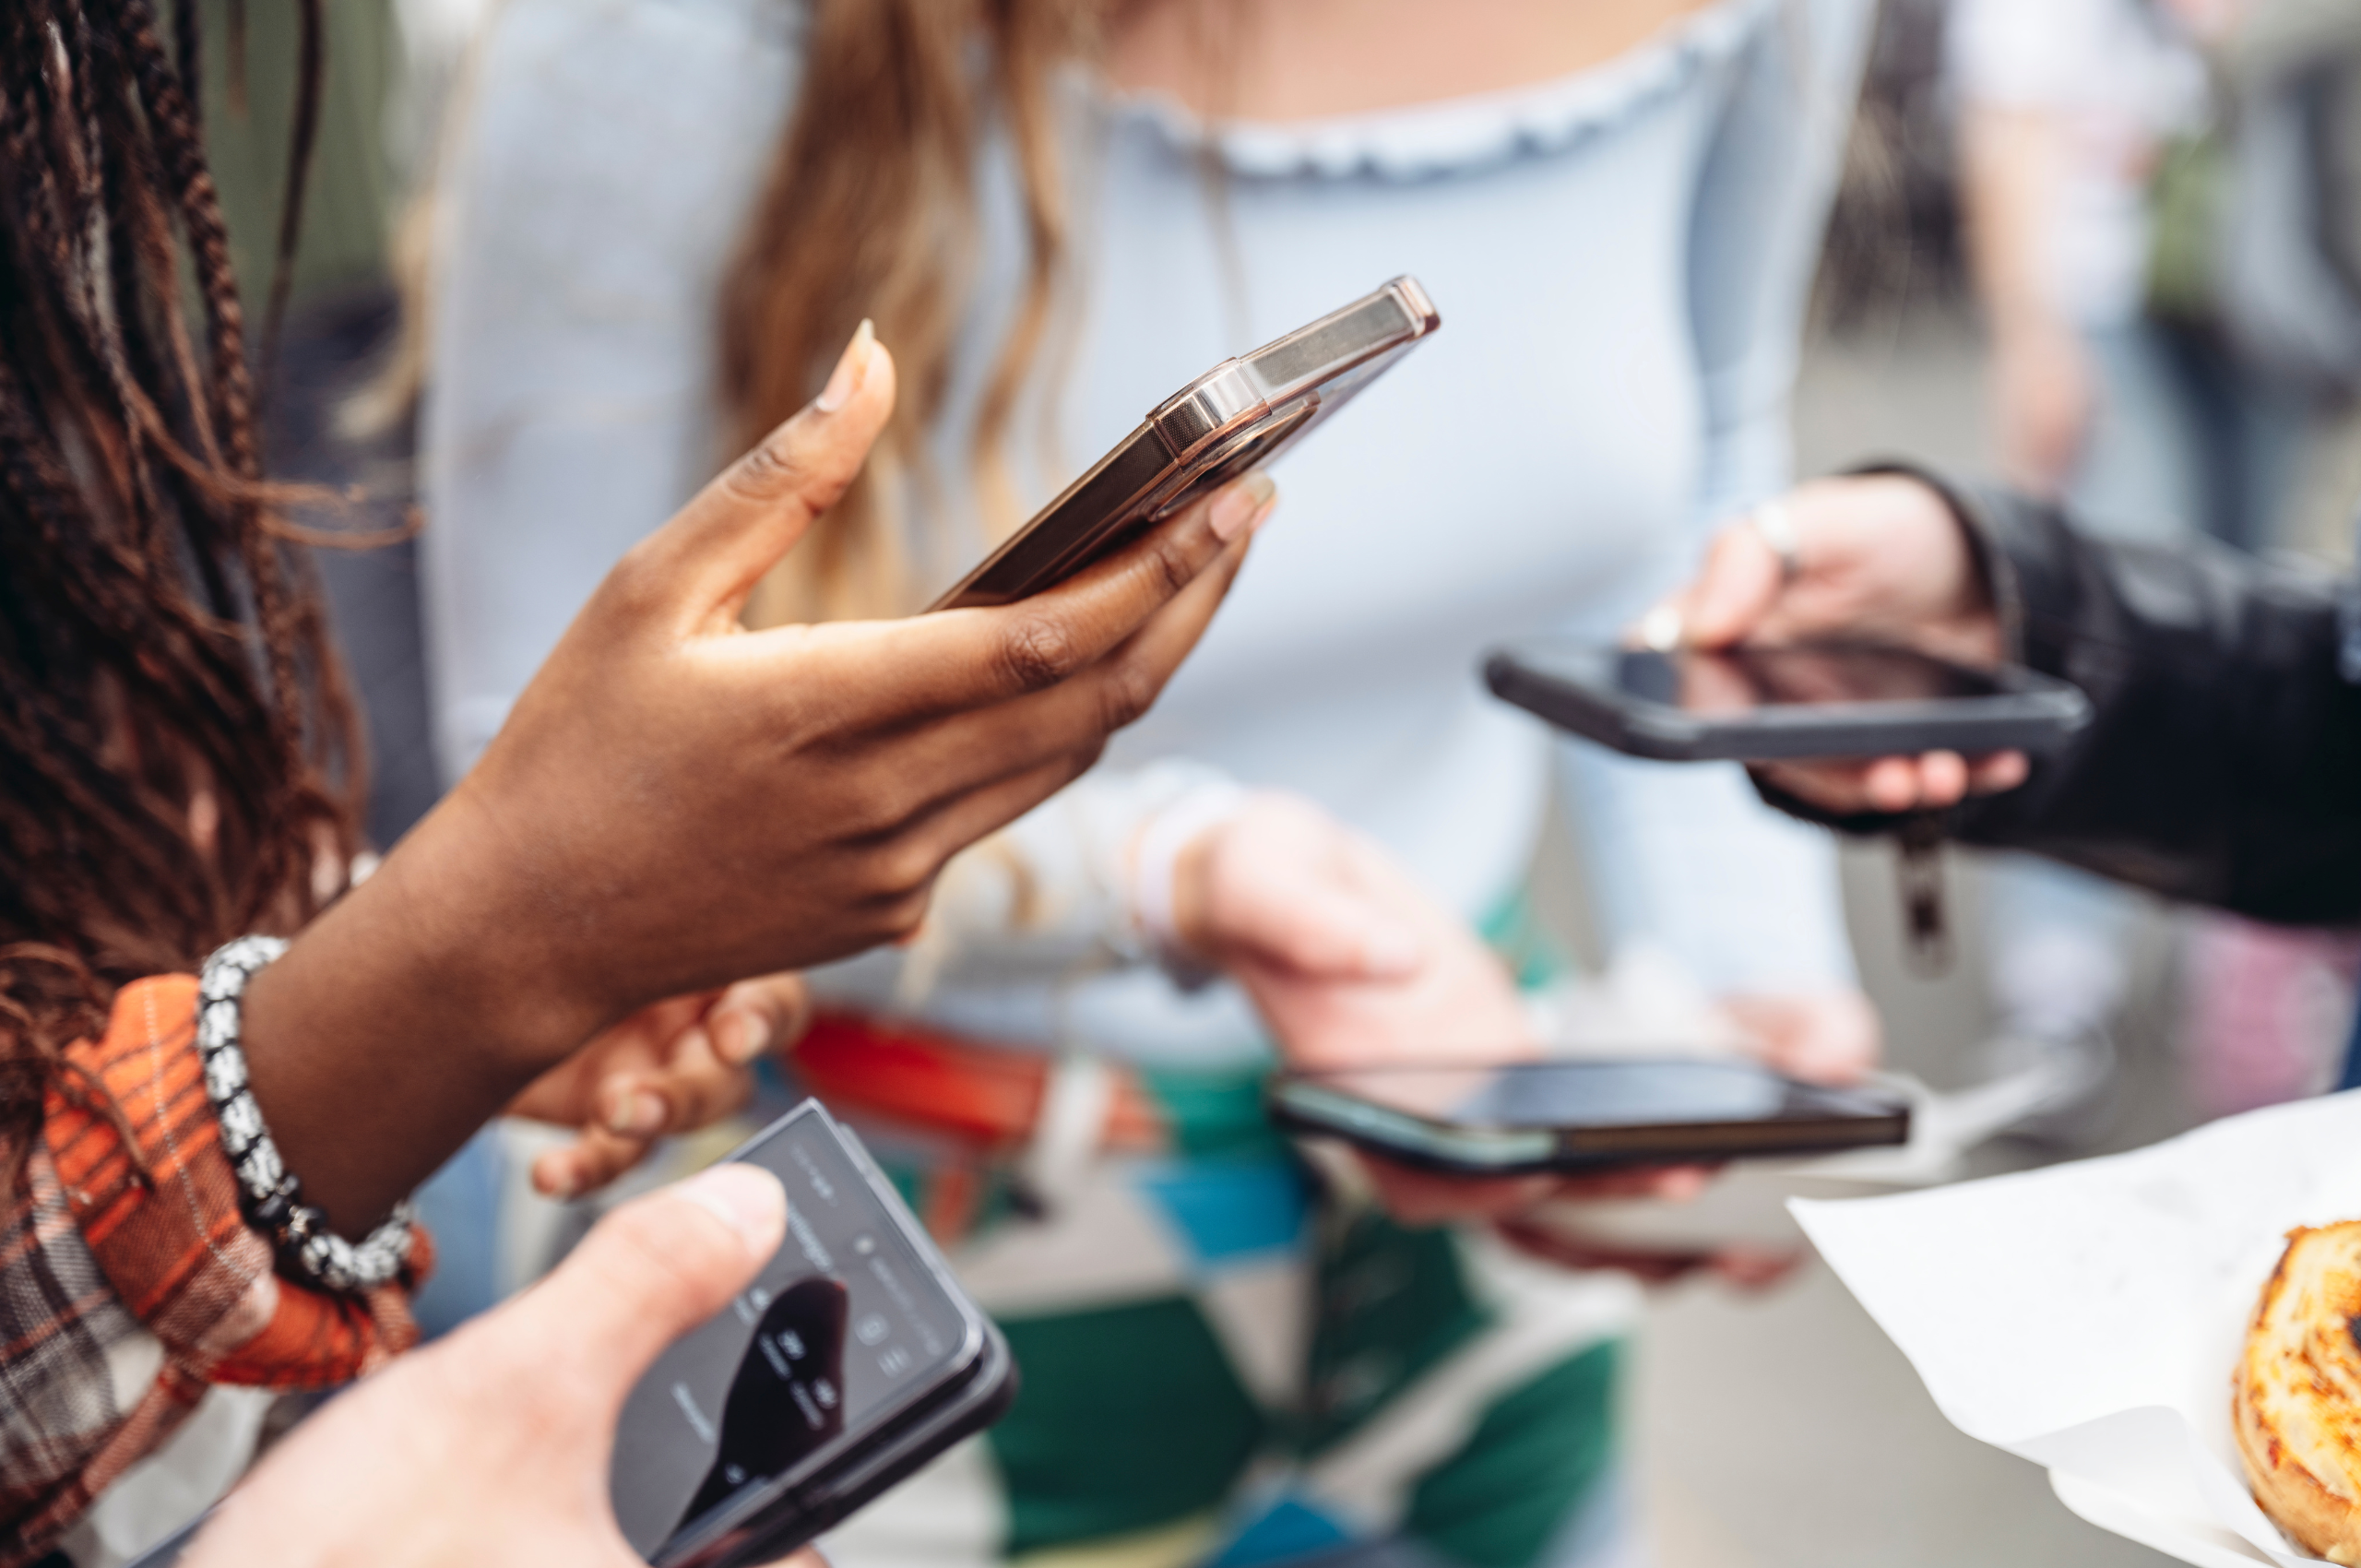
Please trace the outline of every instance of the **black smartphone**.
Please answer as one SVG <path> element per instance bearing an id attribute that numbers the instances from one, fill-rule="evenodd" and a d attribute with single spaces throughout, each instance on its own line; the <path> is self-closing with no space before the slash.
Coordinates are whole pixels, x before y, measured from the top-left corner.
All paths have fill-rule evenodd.
<path id="1" fill-rule="evenodd" d="M 1151 411 L 1141 424 L 933 604 L 930 610 L 1004 604 L 1038 593 L 1129 543 L 1150 527 L 1231 480 L 1274 460 L 1377 378 L 1441 325 L 1441 316 L 1415 279 L 1405 276 L 1243 356 L 1222 362 Z"/>
<path id="2" fill-rule="evenodd" d="M 915 1218 L 856 1138 L 815 1100 L 807 1100 L 730 1156 L 773 1170 L 789 1193 L 789 1233 L 778 1253 L 727 1310 L 667 1349 L 628 1397 L 617 1432 L 611 1472 L 611 1503 L 627 1542 L 659 1568 L 717 1568 L 773 1560 L 809 1540 L 1004 1411 L 1016 1392 L 1014 1365 L 1002 1335 L 964 1292 Z"/>
<path id="3" fill-rule="evenodd" d="M 1562 1059 L 1281 1073 L 1266 1091 L 1274 1120 L 1294 1132 L 1335 1136 L 1400 1164 L 1449 1175 L 1482 1178 L 1543 1173 L 1592 1173 L 1621 1167 L 1702 1163 L 1809 1154 L 1906 1143 L 1911 1117 L 1906 1100 L 1873 1089 L 1823 1087 L 1788 1078 L 1751 1063 L 1705 1058 L 1647 1057 L 1629 1059 Z"/>
<path id="4" fill-rule="evenodd" d="M 1489 655 L 1484 674 L 1493 694 L 1565 730 L 1629 754 L 1655 759 L 1759 761 L 1885 756 L 1949 749 L 1970 756 L 2013 749 L 2040 754 L 2064 746 L 2089 719 L 2090 704 L 2078 687 L 2019 667 L 1969 668 L 1897 646 L 1851 640 L 1661 651 L 1536 638 L 1503 647 Z"/>
<path id="5" fill-rule="evenodd" d="M 728 1568 L 776 1560 L 813 1538 L 1004 1412 L 1016 1393 L 1015 1366 L 1001 1333 L 964 1293 L 924 1230 L 852 1133 L 808 1099 L 730 1155 L 770 1169 L 787 1186 L 789 1237 L 754 1281 L 719 1314 L 668 1348 L 629 1396 L 618 1427 L 611 1476 L 611 1504 L 628 1543 L 659 1568 Z M 213 1512 L 209 1508 L 133 1562 L 129 1568 L 172 1568 Z"/>

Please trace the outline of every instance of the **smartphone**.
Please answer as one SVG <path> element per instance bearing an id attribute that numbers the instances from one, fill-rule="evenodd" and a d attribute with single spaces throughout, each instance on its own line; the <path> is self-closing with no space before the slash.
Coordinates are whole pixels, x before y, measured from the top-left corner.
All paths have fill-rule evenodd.
<path id="1" fill-rule="evenodd" d="M 1845 640 L 1667 652 L 1537 638 L 1503 647 L 1489 654 L 1484 671 L 1491 692 L 1565 730 L 1633 756 L 1669 760 L 1764 760 L 1885 756 L 1947 749 L 1974 756 L 2009 749 L 2045 754 L 2065 746 L 2090 718 L 2089 700 L 2073 685 L 2013 665 L 1976 670 L 1892 645 Z"/>
<path id="2" fill-rule="evenodd" d="M 1441 317 L 1416 279 L 1405 276 L 1247 354 L 1225 361 L 1180 389 L 929 609 L 1006 604 L 1041 591 L 1127 545 L 1144 531 L 1225 482 L 1276 459 L 1441 326 Z"/>
<path id="3" fill-rule="evenodd" d="M 788 1189 L 789 1236 L 754 1281 L 719 1314 L 668 1348 L 629 1396 L 618 1427 L 611 1474 L 611 1504 L 628 1543 L 659 1568 L 728 1568 L 776 1560 L 817 1536 L 1006 1410 L 1017 1389 L 1014 1363 L 1001 1333 L 961 1289 L 931 1241 L 852 1132 L 809 1099 L 728 1157 L 770 1169 Z M 172 1568 L 213 1512 L 209 1508 L 132 1562 L 128 1568 Z"/>
<path id="4" fill-rule="evenodd" d="M 1708 1058 L 1648 1057 L 1629 1059 L 1567 1059 L 1281 1073 L 1266 1091 L 1274 1120 L 1294 1132 L 1335 1136 L 1399 1164 L 1449 1175 L 1487 1178 L 1542 1173 L 1594 1173 L 1610 1169 L 1807 1155 L 1907 1142 L 1910 1119 L 1908 1101 L 1876 1090 L 1807 1085 L 1750 1063 Z"/>
<path id="5" fill-rule="evenodd" d="M 773 1560 L 809 1540 L 1004 1411 L 1016 1392 L 1015 1367 L 1000 1332 L 962 1290 L 937 1250 L 856 1137 L 814 1099 L 805 1101 L 731 1155 L 777 1174 L 789 1193 L 789 1233 L 777 1255 L 722 1313 L 668 1348 L 628 1397 L 617 1431 L 610 1485 L 616 1517 L 629 1544 L 659 1568 L 718 1568 Z"/>

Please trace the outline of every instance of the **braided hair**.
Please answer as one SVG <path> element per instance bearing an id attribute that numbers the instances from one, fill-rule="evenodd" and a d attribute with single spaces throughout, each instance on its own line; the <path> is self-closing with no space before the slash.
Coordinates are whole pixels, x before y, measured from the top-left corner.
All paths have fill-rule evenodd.
<path id="1" fill-rule="evenodd" d="M 220 208 L 205 160 L 197 98 L 198 0 L 176 0 L 168 50 L 152 0 L 8 0 L 0 6 L 0 1146 L 16 1146 L 50 1087 L 86 1092 L 60 1069 L 63 1046 L 101 1028 L 114 990 L 136 976 L 192 967 L 213 946 L 245 930 L 293 930 L 340 888 L 351 850 L 362 763 L 353 713 L 307 559 L 264 482 L 243 320 Z"/>

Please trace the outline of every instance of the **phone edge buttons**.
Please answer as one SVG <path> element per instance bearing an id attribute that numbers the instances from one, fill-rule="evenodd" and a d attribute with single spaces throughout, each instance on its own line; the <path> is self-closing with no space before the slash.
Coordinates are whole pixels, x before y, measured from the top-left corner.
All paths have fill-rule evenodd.
<path id="1" fill-rule="evenodd" d="M 1186 460 L 1228 429 L 1268 413 L 1268 402 L 1243 362 L 1231 358 L 1150 412 L 1145 419 L 1174 462 Z"/>
<path id="2" fill-rule="evenodd" d="M 1439 328 L 1442 324 L 1440 312 L 1415 275 L 1402 274 L 1392 279 L 1384 286 L 1406 308 L 1411 319 L 1413 339 L 1422 337 Z"/>

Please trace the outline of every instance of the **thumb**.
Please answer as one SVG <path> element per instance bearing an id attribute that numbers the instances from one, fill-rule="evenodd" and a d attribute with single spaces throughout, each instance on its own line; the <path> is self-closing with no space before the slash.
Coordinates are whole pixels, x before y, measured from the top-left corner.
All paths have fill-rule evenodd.
<path id="1" fill-rule="evenodd" d="M 1780 560 L 1756 529 L 1740 524 L 1724 529 L 1709 548 L 1703 569 L 1679 600 L 1683 641 L 1694 647 L 1719 647 L 1743 640 L 1760 625 L 1774 606 L 1785 586 Z"/>
<path id="2" fill-rule="evenodd" d="M 665 526 L 635 551 L 669 591 L 677 635 L 713 635 L 731 627 L 753 587 L 848 488 L 894 410 L 896 382 L 893 361 L 864 319 L 838 360 L 822 393 L 710 482 Z"/>
<path id="3" fill-rule="evenodd" d="M 719 1312 L 773 1257 L 786 1230 L 786 1195 L 777 1177 L 754 1165 L 727 1162 L 619 1207 L 598 1223 L 557 1269 L 518 1301 L 512 1314 L 522 1343 L 562 1361 L 578 1392 L 610 1408 L 619 1408 L 634 1384 L 665 1348 Z"/>

